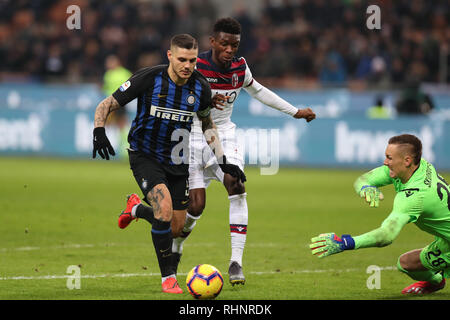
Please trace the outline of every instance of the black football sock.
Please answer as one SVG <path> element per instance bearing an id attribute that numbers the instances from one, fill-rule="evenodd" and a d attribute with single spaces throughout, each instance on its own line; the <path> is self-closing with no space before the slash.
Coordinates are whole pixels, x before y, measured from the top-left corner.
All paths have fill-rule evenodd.
<path id="1" fill-rule="evenodd" d="M 152 225 L 155 220 L 153 210 L 152 208 L 143 204 L 137 206 L 136 211 L 135 213 L 137 218 L 141 218 L 147 220 Z"/>
<path id="2" fill-rule="evenodd" d="M 172 250 L 172 239 L 171 222 L 167 222 L 156 219 L 155 218 L 152 227 L 151 234 L 159 265 L 162 277 L 165 277 L 170 275 L 175 274 L 173 263 Z"/>

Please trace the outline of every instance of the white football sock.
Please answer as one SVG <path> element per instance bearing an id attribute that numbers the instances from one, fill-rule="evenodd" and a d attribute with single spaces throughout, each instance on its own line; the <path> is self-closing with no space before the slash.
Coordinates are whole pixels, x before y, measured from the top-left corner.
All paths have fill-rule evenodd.
<path id="1" fill-rule="evenodd" d="M 134 218 L 136 218 L 136 212 L 138 205 L 141 205 L 139 204 L 135 205 L 132 207 L 131 213 L 131 216 Z"/>
<path id="2" fill-rule="evenodd" d="M 237 261 L 242 267 L 242 261 L 243 253 L 245 245 L 247 233 L 248 215 L 248 210 L 246 198 L 246 193 L 241 194 L 229 196 L 230 203 L 229 212 L 230 231 L 231 239 L 231 257 L 230 261 Z"/>
<path id="3" fill-rule="evenodd" d="M 195 217 L 187 213 L 186 216 L 185 223 L 182 231 L 182 235 L 180 237 L 176 238 L 173 239 L 172 252 L 180 253 L 181 254 L 183 250 L 183 244 L 186 239 L 195 226 L 197 220 L 202 216 L 196 217 Z"/>

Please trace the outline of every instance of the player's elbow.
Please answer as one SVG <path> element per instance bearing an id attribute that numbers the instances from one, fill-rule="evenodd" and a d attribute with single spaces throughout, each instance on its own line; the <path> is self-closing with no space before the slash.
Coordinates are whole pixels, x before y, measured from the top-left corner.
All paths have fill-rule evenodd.
<path id="1" fill-rule="evenodd" d="M 388 229 L 390 228 L 382 227 L 377 230 L 375 237 L 375 246 L 378 247 L 385 247 L 393 243 L 394 239 L 395 241 L 396 234 L 392 232 L 392 231 Z"/>
<path id="2" fill-rule="evenodd" d="M 377 233 L 377 241 L 378 247 L 384 247 L 389 245 L 393 243 L 397 236 L 398 236 L 401 229 L 401 223 L 400 225 L 397 219 L 391 219 L 387 218 L 382 224 Z"/>
<path id="3" fill-rule="evenodd" d="M 379 239 L 375 244 L 376 247 L 385 247 L 393 243 L 394 239 L 386 238 L 381 238 L 383 239 Z"/>

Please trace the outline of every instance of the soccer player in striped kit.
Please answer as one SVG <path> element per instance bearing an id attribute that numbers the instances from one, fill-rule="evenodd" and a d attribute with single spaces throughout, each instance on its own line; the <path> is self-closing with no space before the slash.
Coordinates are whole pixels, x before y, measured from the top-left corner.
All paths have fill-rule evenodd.
<path id="1" fill-rule="evenodd" d="M 298 119 L 304 118 L 308 123 L 315 118 L 315 114 L 310 108 L 298 109 L 271 91 L 260 84 L 253 78 L 245 59 L 235 57 L 240 43 L 241 27 L 238 21 L 232 18 L 223 18 L 216 21 L 210 41 L 211 49 L 198 55 L 197 70 L 204 75 L 210 84 L 213 96 L 213 104 L 215 108 L 211 110 L 211 116 L 218 129 L 219 135 L 223 144 L 227 161 L 236 165 L 242 170 L 244 169 L 244 156 L 238 143 L 235 133 L 236 126 L 231 120 L 234 102 L 242 89 L 246 90 L 251 96 L 264 104 L 290 115 Z M 242 259 L 247 235 L 248 211 L 244 181 L 223 172 L 211 152 L 205 148 L 207 144 L 202 134 L 200 121 L 194 117 L 194 121 L 190 137 L 190 146 L 191 156 L 189 170 L 189 187 L 190 203 L 182 236 L 175 239 L 173 248 L 174 256 L 178 258 L 177 265 L 181 256 L 183 243 L 194 227 L 205 207 L 206 195 L 206 188 L 212 180 L 217 180 L 223 183 L 227 191 L 230 203 L 229 210 L 229 219 L 231 239 L 231 255 L 228 273 L 231 285 L 245 283 L 245 277 L 242 270 Z"/>
<path id="2" fill-rule="evenodd" d="M 144 198 L 152 207 L 144 206 L 136 194 L 129 195 L 126 208 L 119 217 L 119 227 L 124 228 L 136 217 L 145 216 L 152 225 L 151 234 L 162 277 L 162 291 L 169 293 L 183 293 L 176 280 L 176 270 L 173 262 L 172 247 L 172 238 L 179 235 L 184 225 L 186 210 L 189 201 L 188 192 L 188 183 L 189 133 L 194 116 L 200 120 L 202 131 L 205 135 L 209 146 L 213 149 L 222 170 L 239 179 L 245 180 L 245 176 L 238 166 L 231 164 L 226 161 L 216 128 L 211 118 L 210 111 L 212 106 L 211 89 L 203 75 L 194 69 L 197 62 L 198 46 L 196 39 L 186 34 L 173 36 L 167 55 L 170 64 L 144 68 L 138 71 L 116 91 L 97 106 L 95 114 L 93 149 L 93 158 L 98 154 L 109 161 L 109 155 L 116 155 L 105 133 L 104 125 L 109 114 L 134 99 L 138 99 L 137 112 L 128 135 L 130 167 L 137 182 L 142 191 Z"/>

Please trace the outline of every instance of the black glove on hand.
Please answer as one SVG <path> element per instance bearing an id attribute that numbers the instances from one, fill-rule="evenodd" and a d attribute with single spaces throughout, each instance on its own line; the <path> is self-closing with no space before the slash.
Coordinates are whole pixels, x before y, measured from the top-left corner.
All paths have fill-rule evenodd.
<path id="1" fill-rule="evenodd" d="M 105 128 L 103 127 L 96 127 L 98 128 L 94 128 L 93 135 L 93 158 L 96 158 L 96 152 L 104 159 L 109 160 L 109 155 L 110 153 L 113 157 L 115 154 L 115 152 L 108 139 L 105 132 Z"/>
<path id="2" fill-rule="evenodd" d="M 231 164 L 226 162 L 226 158 L 225 155 L 223 155 L 222 162 L 219 162 L 219 165 L 221 169 L 224 173 L 230 174 L 232 176 L 236 178 L 242 182 L 244 182 L 246 181 L 246 177 L 244 173 L 237 165 Z"/>

